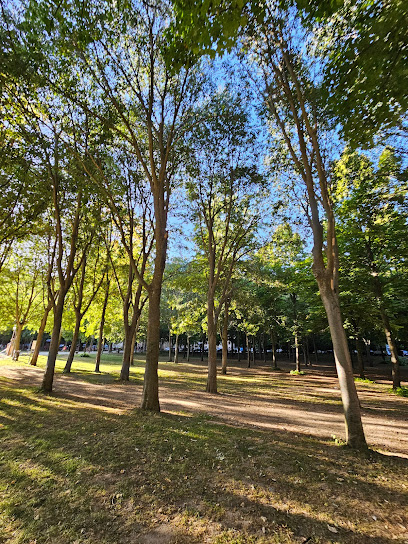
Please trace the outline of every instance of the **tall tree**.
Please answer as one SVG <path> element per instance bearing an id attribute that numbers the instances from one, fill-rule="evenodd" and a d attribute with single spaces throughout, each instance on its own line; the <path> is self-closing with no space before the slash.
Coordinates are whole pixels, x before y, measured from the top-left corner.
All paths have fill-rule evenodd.
<path id="1" fill-rule="evenodd" d="M 206 390 L 211 393 L 217 393 L 217 332 L 220 313 L 229 295 L 233 273 L 237 263 L 252 247 L 254 234 L 260 223 L 262 212 L 261 201 L 265 196 L 263 189 L 264 178 L 259 174 L 255 149 L 256 139 L 251 130 L 249 120 L 240 96 L 233 96 L 227 91 L 212 98 L 210 103 L 206 107 L 206 119 L 195 130 L 190 139 L 191 153 L 191 161 L 188 167 L 189 179 L 187 186 L 196 233 L 195 239 L 205 268 L 207 279 L 208 375 Z"/>

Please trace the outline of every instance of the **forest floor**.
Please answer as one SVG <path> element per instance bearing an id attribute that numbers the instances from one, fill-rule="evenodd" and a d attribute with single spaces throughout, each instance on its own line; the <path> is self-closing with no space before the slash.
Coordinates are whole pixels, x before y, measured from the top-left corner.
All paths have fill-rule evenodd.
<path id="1" fill-rule="evenodd" d="M 161 414 L 147 414 L 139 411 L 144 362 L 137 358 L 128 384 L 119 383 L 120 355 L 104 355 L 101 374 L 93 373 L 94 358 L 76 357 L 71 375 L 61 375 L 66 355 L 59 356 L 52 397 L 37 392 L 46 358 L 41 356 L 38 368 L 28 366 L 24 357 L 16 364 L 7 359 L 0 360 L 0 544 L 58 544 L 183 544 L 192 543 L 239 544 L 408 543 L 408 399 L 390 393 L 389 366 L 377 363 L 367 369 L 368 382 L 357 382 L 369 452 L 357 453 L 345 447 L 342 408 L 333 363 L 325 362 L 305 369 L 305 375 L 295 376 L 288 372 L 294 365 L 279 360 L 280 371 L 274 372 L 260 362 L 248 370 L 244 362 L 231 361 L 227 376 L 219 375 L 219 395 L 205 394 L 206 365 L 197 360 L 175 364 L 162 361 L 159 366 Z M 408 368 L 403 367 L 403 379 L 408 379 Z"/>

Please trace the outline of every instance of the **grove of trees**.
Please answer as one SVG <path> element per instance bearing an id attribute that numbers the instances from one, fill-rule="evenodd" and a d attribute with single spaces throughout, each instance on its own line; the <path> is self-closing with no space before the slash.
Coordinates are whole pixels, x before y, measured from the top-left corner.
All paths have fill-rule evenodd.
<path id="1" fill-rule="evenodd" d="M 278 349 L 292 356 L 298 373 L 324 350 L 333 352 L 345 416 L 347 443 L 354 448 L 367 447 L 353 374 L 364 378 L 364 368 L 376 350 L 390 355 L 392 388 L 401 388 L 401 353 L 408 348 L 407 125 L 408 93 L 403 83 L 408 59 L 407 4 L 399 0 L 340 2 L 205 0 L 133 0 L 125 2 L 63 0 L 11 1 L 2 3 L 0 34 L 1 52 L 0 89 L 0 303 L 4 345 L 11 341 L 8 352 L 17 358 L 23 345 L 38 340 L 30 362 L 35 366 L 41 346 L 49 350 L 41 390 L 51 393 L 57 356 L 62 344 L 70 348 L 64 372 L 70 373 L 79 344 L 97 345 L 96 373 L 106 344 L 122 344 L 121 380 L 128 380 L 136 346 L 143 345 L 146 353 L 142 409 L 160 411 L 158 369 L 160 349 L 174 345 L 174 362 L 196 350 L 196 356 L 208 356 L 207 393 L 217 393 L 217 348 L 222 345 L 222 373 L 228 373 L 228 349 L 251 365 L 257 354 L 276 371 Z"/>

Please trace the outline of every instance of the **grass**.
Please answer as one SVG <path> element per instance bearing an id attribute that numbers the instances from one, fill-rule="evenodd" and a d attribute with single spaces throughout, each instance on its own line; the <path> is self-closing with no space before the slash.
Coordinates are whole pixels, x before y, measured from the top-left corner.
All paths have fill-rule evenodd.
<path id="1" fill-rule="evenodd" d="M 355 377 L 354 380 L 355 382 L 366 383 L 374 384 L 376 382 L 367 378 Z"/>
<path id="2" fill-rule="evenodd" d="M 320 439 L 301 434 L 256 430 L 250 427 L 227 425 L 205 414 L 182 413 L 148 414 L 136 409 L 127 412 L 64 398 L 42 396 L 30 387 L 18 387 L 7 378 L 0 378 L 0 544 L 9 544 L 167 544 L 208 543 L 215 544 L 324 544 L 328 543 L 373 544 L 405 543 L 408 539 L 408 521 L 406 517 L 408 503 L 407 460 L 374 453 L 361 454 L 348 450 L 339 439 Z M 300 381 L 262 374 L 234 374 L 232 369 L 228 376 L 219 376 L 222 389 L 241 395 L 279 395 L 295 400 Z M 177 365 L 161 362 L 160 381 L 175 388 L 204 389 L 206 368 L 191 364 Z M 118 380 L 121 356 L 112 355 L 104 359 L 101 376 L 92 374 L 94 359 L 74 359 L 74 375 L 78 380 L 101 384 Z M 144 362 L 140 358 L 131 370 L 132 386 L 141 382 Z M 363 387 L 377 394 L 388 390 L 386 385 L 363 383 Z M 57 373 L 62 371 L 66 355 L 57 360 Z M 42 357 L 38 365 L 45 366 Z"/>
<path id="3" fill-rule="evenodd" d="M 172 538 L 171 542 L 211 542 L 219 544 L 256 543 L 299 543 L 311 537 L 311 542 L 386 543 L 403 532 L 401 528 L 407 490 L 406 463 L 372 453 L 367 457 L 329 442 L 303 436 L 259 431 L 222 425 L 205 415 L 171 414 L 147 414 L 137 410 L 122 415 L 106 409 L 85 407 L 78 402 L 39 395 L 32 389 L 12 389 L 6 381 L 1 384 L 0 523 L 0 543 L 118 543 L 143 542 L 143 533 L 158 534 L 158 542 L 164 542 L 163 530 Z M 338 532 L 332 534 L 328 525 Z"/>
<path id="4" fill-rule="evenodd" d="M 403 386 L 395 389 L 390 389 L 389 391 L 390 393 L 394 393 L 395 395 L 403 397 L 408 397 L 408 387 L 405 387 Z"/>

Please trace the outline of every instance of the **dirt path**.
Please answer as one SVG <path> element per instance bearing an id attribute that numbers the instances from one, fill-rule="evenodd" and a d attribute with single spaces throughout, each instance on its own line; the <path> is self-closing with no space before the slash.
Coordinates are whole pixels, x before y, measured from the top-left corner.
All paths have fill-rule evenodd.
<path id="1" fill-rule="evenodd" d="M 203 392 L 165 385 L 160 385 L 160 400 L 162 412 L 194 412 L 207 413 L 228 424 L 243 425 L 263 429 L 291 432 L 325 438 L 337 437 L 344 440 L 344 424 L 341 404 L 332 402 L 340 399 L 337 380 L 330 370 L 322 377 L 320 369 L 312 369 L 304 376 L 293 377 L 286 373 L 278 373 L 279 382 L 288 383 L 293 391 L 293 380 L 296 379 L 296 400 L 285 394 L 285 389 L 272 389 L 270 397 L 263 393 L 250 395 L 241 392 L 212 395 Z M 359 393 L 362 409 L 364 427 L 369 445 L 385 452 L 390 452 L 408 458 L 408 399 L 394 396 L 383 391 L 379 392 L 373 391 L 361 384 Z M 55 394 L 91 405 L 117 411 L 126 411 L 138 406 L 141 398 L 141 385 L 132 383 L 126 384 L 117 383 L 103 384 L 88 383 L 76 377 L 56 374 L 54 384 Z M 0 368 L 0 375 L 9 378 L 17 386 L 39 386 L 44 371 L 34 367 L 4 366 Z M 233 366 L 229 374 L 235 376 L 244 375 L 248 378 L 248 371 Z M 266 376 L 265 368 L 251 369 L 251 376 L 259 377 Z M 203 373 L 205 368 L 198 368 L 197 373 Z M 381 382 L 381 374 L 376 378 Z"/>

